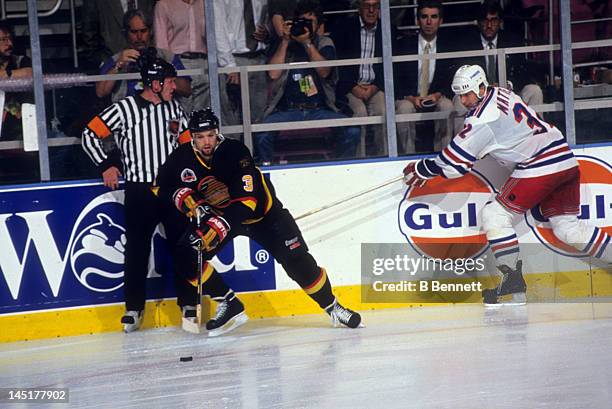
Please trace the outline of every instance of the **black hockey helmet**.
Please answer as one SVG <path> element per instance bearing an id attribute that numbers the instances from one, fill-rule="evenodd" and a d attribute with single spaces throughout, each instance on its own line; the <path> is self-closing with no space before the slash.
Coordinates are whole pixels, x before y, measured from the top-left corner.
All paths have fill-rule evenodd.
<path id="1" fill-rule="evenodd" d="M 214 113 L 211 108 L 208 108 L 200 110 L 194 111 L 191 115 L 189 122 L 188 127 L 191 132 L 200 132 L 213 129 L 219 129 L 219 119 Z"/>
<path id="2" fill-rule="evenodd" d="M 188 128 L 190 132 L 201 132 L 209 130 L 217 130 L 217 137 L 220 142 L 224 141 L 224 137 L 219 131 L 219 120 L 211 108 L 204 108 L 206 109 L 197 110 L 192 113 L 188 123 Z"/>
<path id="3" fill-rule="evenodd" d="M 158 80 L 162 86 L 166 78 L 177 77 L 177 72 L 173 65 L 159 58 L 155 58 L 142 64 L 140 72 L 143 82 L 146 86 L 151 87 L 154 80 Z"/>

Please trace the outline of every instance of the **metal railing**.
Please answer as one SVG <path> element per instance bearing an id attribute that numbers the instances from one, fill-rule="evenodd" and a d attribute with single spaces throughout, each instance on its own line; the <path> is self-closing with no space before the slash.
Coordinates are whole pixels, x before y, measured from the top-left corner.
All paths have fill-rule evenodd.
<path id="1" fill-rule="evenodd" d="M 229 134 L 236 134 L 243 133 L 247 135 L 257 132 L 276 131 L 290 129 L 311 129 L 357 125 L 370 125 L 381 124 L 385 121 L 383 116 L 370 116 L 364 117 L 331 120 L 288 122 L 264 124 L 250 124 L 222 126 L 222 132 Z M 455 52 L 439 53 L 429 56 L 415 54 L 407 55 L 396 55 L 391 58 L 392 63 L 410 62 L 429 58 L 442 59 L 452 59 L 491 55 L 497 55 L 499 63 L 498 70 L 498 77 L 502 86 L 507 84 L 504 56 L 513 54 L 554 51 L 560 51 L 560 45 L 544 45 Z M 250 108 L 250 103 L 248 85 L 248 73 L 300 68 L 337 67 L 364 64 L 379 64 L 383 62 L 383 57 L 370 58 L 344 59 L 315 62 L 306 62 L 219 68 L 218 73 L 223 74 L 238 72 L 241 76 L 241 84 L 247 85 L 243 90 L 242 105 Z M 123 74 L 93 75 L 79 75 L 71 74 L 70 81 L 60 86 L 69 87 L 69 86 L 109 80 L 132 80 L 141 78 L 139 73 L 125 73 Z M 426 120 L 431 120 L 449 118 L 450 112 L 431 112 L 429 113 L 417 113 L 396 115 L 396 123 Z M 571 49 L 581 49 L 605 46 L 612 46 L 612 39 L 606 40 L 573 43 Z M 603 107 L 611 107 L 612 101 L 598 99 L 597 101 L 576 101 L 577 109 L 590 109 L 599 103 Z M 80 143 L 80 139 L 73 137 L 49 139 L 49 146 L 61 146 Z M 554 103 L 534 106 L 535 111 L 542 112 L 562 111 L 563 104 Z M 19 141 L 0 142 L 0 149 L 14 149 L 21 146 Z M 19 91 L 25 89 L 22 84 L 20 88 L 10 87 L 11 80 L 0 83 L 0 89 L 8 91 Z M 195 76 L 201 74 L 201 70 L 195 69 L 177 71 L 182 76 Z M 58 74 L 46 78 L 44 82 L 53 86 L 52 78 L 59 78 Z M 23 85 L 28 80 L 20 80 Z"/>
<path id="2" fill-rule="evenodd" d="M 28 17 L 28 13 L 7 13 L 6 6 L 6 0 L 0 0 L 0 12 L 2 19 L 10 19 L 23 18 Z M 48 17 L 56 13 L 60 8 L 64 0 L 55 0 L 55 4 L 50 9 L 46 11 L 38 12 L 38 17 Z M 24 3 L 28 3 L 25 0 Z"/>

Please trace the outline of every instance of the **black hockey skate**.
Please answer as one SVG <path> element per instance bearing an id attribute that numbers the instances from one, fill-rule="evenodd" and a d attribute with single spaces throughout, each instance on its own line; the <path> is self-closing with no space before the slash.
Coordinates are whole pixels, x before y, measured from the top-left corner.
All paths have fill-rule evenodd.
<path id="1" fill-rule="evenodd" d="M 226 296 L 223 300 L 218 303 L 217 309 L 215 317 L 210 320 L 206 323 L 206 327 L 209 337 L 216 337 L 232 330 L 242 325 L 248 321 L 248 317 L 245 312 L 244 306 L 233 292 Z"/>
<path id="2" fill-rule="evenodd" d="M 482 291 L 483 299 L 485 306 L 518 305 L 522 305 L 526 304 L 526 284 L 522 274 L 522 260 L 518 260 L 514 271 L 508 265 L 501 265 L 497 267 L 502 272 L 502 278 L 500 283 L 495 289 L 486 289 Z"/>
<path id="3" fill-rule="evenodd" d="M 332 323 L 333 327 L 337 327 L 341 324 L 350 328 L 363 327 L 360 314 L 342 306 L 335 298 L 333 303 L 325 309 L 326 313 L 330 316 Z"/>

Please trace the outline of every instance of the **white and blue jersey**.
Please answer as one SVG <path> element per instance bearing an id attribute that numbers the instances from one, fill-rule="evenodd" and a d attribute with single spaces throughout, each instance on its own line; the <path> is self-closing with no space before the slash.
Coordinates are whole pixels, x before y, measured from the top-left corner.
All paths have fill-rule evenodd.
<path id="1" fill-rule="evenodd" d="M 417 165 L 417 172 L 426 177 L 440 175 L 446 178 L 458 178 L 469 172 L 476 161 L 488 155 L 492 156 L 502 165 L 513 169 L 512 178 L 528 178 L 549 175 L 579 166 L 562 133 L 555 127 L 541 120 L 533 109 L 527 106 L 518 95 L 505 88 L 490 87 L 481 101 L 466 116 L 463 130 L 456 135 L 450 143 L 436 158 L 420 161 Z"/>

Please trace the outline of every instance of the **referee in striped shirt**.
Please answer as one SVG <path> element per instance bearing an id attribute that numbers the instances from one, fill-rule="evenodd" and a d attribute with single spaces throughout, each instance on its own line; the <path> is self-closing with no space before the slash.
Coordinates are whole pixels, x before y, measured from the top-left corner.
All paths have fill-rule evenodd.
<path id="1" fill-rule="evenodd" d="M 113 190 L 119 187 L 119 177 L 123 174 L 125 181 L 125 221 L 127 242 L 125 252 L 124 285 L 126 312 L 121 321 L 125 332 L 130 332 L 138 329 L 142 320 L 146 297 L 145 288 L 152 235 L 158 223 L 163 223 L 173 257 L 175 272 L 175 283 L 179 305 L 182 309 L 184 319 L 195 320 L 196 290 L 178 274 L 181 269 L 195 269 L 192 256 L 179 254 L 184 249 L 174 245 L 185 231 L 188 222 L 174 207 L 164 204 L 151 191 L 158 169 L 179 144 L 190 141 L 185 115 L 180 105 L 173 97 L 176 87 L 175 82 L 177 74 L 173 66 L 160 58 L 142 62 L 141 74 L 145 91 L 133 96 L 129 96 L 113 104 L 91 120 L 83 131 L 82 145 L 85 151 L 102 172 L 104 185 Z M 114 136 L 118 148 L 107 154 L 103 148 L 103 139 Z"/>

